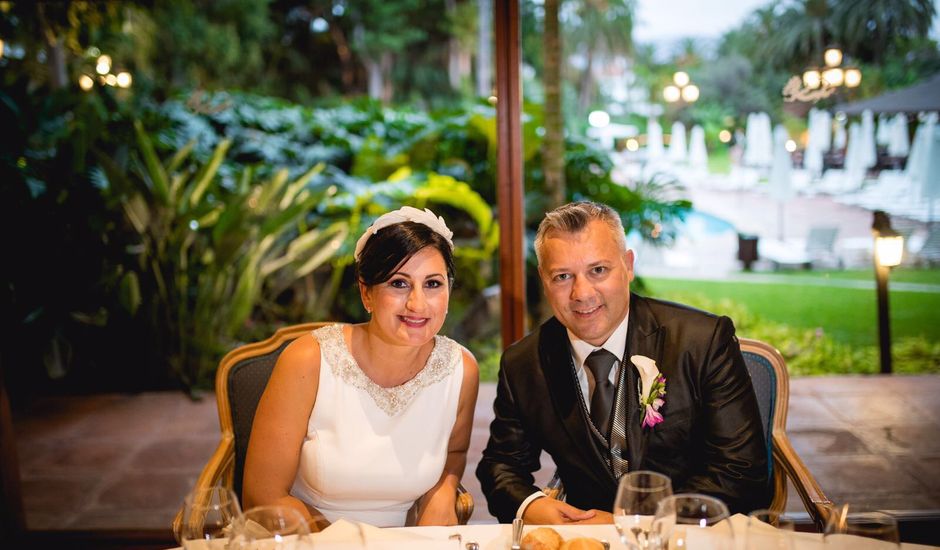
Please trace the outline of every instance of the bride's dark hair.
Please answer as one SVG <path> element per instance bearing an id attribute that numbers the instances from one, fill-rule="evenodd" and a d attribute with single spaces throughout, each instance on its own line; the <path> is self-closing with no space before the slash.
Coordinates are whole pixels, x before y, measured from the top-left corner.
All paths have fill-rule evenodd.
<path id="1" fill-rule="evenodd" d="M 453 253 L 447 240 L 426 225 L 416 222 L 406 221 L 383 228 L 367 240 L 356 263 L 356 278 L 368 287 L 388 281 L 398 269 L 420 250 L 429 246 L 433 247 L 441 253 L 445 263 L 449 285 L 454 286 L 455 272 Z"/>

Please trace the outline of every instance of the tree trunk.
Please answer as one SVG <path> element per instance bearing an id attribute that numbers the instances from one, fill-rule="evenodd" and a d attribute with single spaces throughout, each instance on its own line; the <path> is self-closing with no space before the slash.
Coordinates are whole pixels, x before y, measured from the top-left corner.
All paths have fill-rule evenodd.
<path id="1" fill-rule="evenodd" d="M 546 196 L 548 200 L 546 206 L 548 210 L 564 204 L 566 195 L 564 172 L 564 124 L 561 97 L 561 68 L 562 48 L 558 16 L 559 0 L 545 0 L 545 25 L 543 39 L 544 71 L 543 81 L 545 98 L 544 113 L 545 134 L 542 146 L 542 161 Z"/>
<path id="2" fill-rule="evenodd" d="M 492 51 L 492 18 L 494 13 L 492 0 L 478 0 L 478 33 L 477 56 L 476 87 L 478 97 L 488 97 L 493 94 L 492 69 L 493 58 Z"/>
<path id="3" fill-rule="evenodd" d="M 545 133 L 542 145 L 542 166 L 543 170 L 546 202 L 545 207 L 547 211 L 563 204 L 566 198 L 564 166 L 564 123 L 561 96 L 561 70 L 562 48 L 558 16 L 559 0 L 545 0 L 544 5 L 545 13 L 543 43 L 544 71 L 543 81 L 544 91 L 544 123 Z M 548 300 L 542 300 L 540 306 L 542 319 L 546 319 L 553 314 Z"/>
<path id="4" fill-rule="evenodd" d="M 37 11 L 40 27 L 48 49 L 46 64 L 49 70 L 49 80 L 50 86 L 54 89 L 61 89 L 66 87 L 68 83 L 66 60 L 66 54 L 63 37 L 57 36 L 55 31 L 46 18 L 43 4 L 37 4 Z"/>
<path id="5" fill-rule="evenodd" d="M 451 35 L 447 43 L 448 53 L 448 82 L 452 90 L 459 90 L 461 82 L 461 51 L 459 42 L 455 36 Z M 445 10 L 448 20 L 453 21 L 455 17 L 456 8 L 457 8 L 456 0 L 445 0 Z"/>
<path id="6" fill-rule="evenodd" d="M 339 24 L 335 21 L 331 21 L 329 27 L 331 37 L 336 47 L 337 54 L 341 64 L 341 78 L 344 88 L 344 93 L 351 93 L 354 83 L 354 65 L 353 56 L 344 32 Z"/>
<path id="7" fill-rule="evenodd" d="M 394 63 L 394 56 L 389 52 L 383 52 L 380 57 L 380 67 L 382 80 L 381 95 L 380 99 L 385 105 L 392 101 L 394 94 L 392 74 L 391 74 Z"/>
<path id="8" fill-rule="evenodd" d="M 595 82 L 593 72 L 593 67 L 594 51 L 589 47 L 586 53 L 586 66 L 579 80 L 578 116 L 584 116 L 590 107 L 594 97 L 594 86 Z"/>
<path id="9" fill-rule="evenodd" d="M 53 89 L 64 89 L 68 84 L 66 57 L 66 52 L 63 38 L 59 37 L 55 42 L 49 45 L 49 54 L 47 57 L 47 64 L 49 68 L 50 78 L 50 84 Z"/>
<path id="10" fill-rule="evenodd" d="M 363 57 L 363 63 L 366 69 L 368 78 L 367 83 L 368 96 L 372 99 L 381 100 L 383 88 L 382 69 L 380 63 L 370 58 Z"/>

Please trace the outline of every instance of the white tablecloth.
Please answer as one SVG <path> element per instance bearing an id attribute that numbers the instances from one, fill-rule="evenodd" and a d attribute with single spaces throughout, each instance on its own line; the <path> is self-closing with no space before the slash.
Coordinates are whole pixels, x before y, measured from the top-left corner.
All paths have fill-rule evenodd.
<path id="1" fill-rule="evenodd" d="M 378 528 L 366 525 L 359 525 L 341 520 L 322 532 L 312 535 L 313 550 L 402 550 L 464 550 L 467 542 L 477 542 L 481 550 L 509 550 L 511 535 L 511 524 L 485 524 L 445 527 Z M 623 550 L 627 547 L 621 543 L 614 525 L 598 525 L 566 526 L 553 526 L 563 538 L 588 537 L 609 541 L 611 550 Z M 793 550 L 826 550 L 821 535 L 809 533 L 791 533 L 794 542 Z M 735 538 L 736 550 L 744 550 L 747 517 L 739 514 L 731 518 L 734 530 L 738 534 Z M 901 550 L 923 550 L 938 549 L 939 547 L 902 543 Z M 536 527 L 526 525 L 525 532 Z M 712 550 L 700 547 L 690 550 Z M 461 539 L 454 538 L 454 534 L 459 534 Z"/>
<path id="2" fill-rule="evenodd" d="M 466 542 L 478 542 L 481 550 L 509 550 L 511 536 L 511 524 L 485 524 L 448 527 L 417 527 L 380 529 L 368 526 L 363 527 L 361 531 L 352 524 L 345 524 L 335 524 L 325 531 L 313 536 L 315 550 L 336 550 L 362 548 L 357 544 L 352 546 L 349 540 L 358 541 L 365 538 L 369 550 L 413 549 L 418 550 L 464 550 Z M 623 550 L 627 547 L 621 543 L 618 533 L 613 525 L 562 526 L 553 526 L 564 539 L 576 537 L 589 537 L 609 541 L 611 550 Z M 791 533 L 794 542 L 793 550 L 825 550 L 821 534 Z M 744 550 L 747 519 L 744 515 L 737 514 L 730 519 L 736 534 L 735 541 L 736 550 Z M 924 550 L 940 548 L 936 547 L 904 543 L 901 550 Z M 448 537 L 455 534 L 460 534 L 460 543 Z M 536 527 L 526 525 L 525 532 Z M 706 548 L 693 548 L 690 550 L 710 550 Z"/>

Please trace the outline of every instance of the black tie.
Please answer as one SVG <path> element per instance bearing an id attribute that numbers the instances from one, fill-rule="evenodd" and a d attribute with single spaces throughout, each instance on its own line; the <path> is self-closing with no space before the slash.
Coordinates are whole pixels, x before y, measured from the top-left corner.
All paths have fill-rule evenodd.
<path id="1" fill-rule="evenodd" d="M 609 380 L 610 371 L 617 359 L 615 355 L 604 349 L 597 349 L 586 358 L 585 365 L 594 375 L 595 387 L 591 398 L 590 415 L 595 426 L 605 438 L 609 438 L 610 418 L 615 392 L 615 387 Z"/>

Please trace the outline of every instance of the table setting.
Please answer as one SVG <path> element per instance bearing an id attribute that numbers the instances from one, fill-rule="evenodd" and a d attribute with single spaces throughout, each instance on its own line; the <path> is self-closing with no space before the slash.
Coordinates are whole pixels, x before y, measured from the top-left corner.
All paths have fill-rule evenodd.
<path id="1" fill-rule="evenodd" d="M 319 532 L 312 534 L 298 510 L 280 506 L 261 506 L 242 511 L 232 490 L 219 487 L 192 493 L 184 501 L 183 516 L 177 535 L 184 550 L 397 550 L 679 550 L 687 548 L 694 550 L 925 550 L 933 547 L 899 542 L 897 520 L 884 512 L 858 512 L 845 505 L 835 508 L 823 533 L 796 532 L 793 521 L 780 511 L 756 510 L 747 515 L 730 513 L 722 500 L 703 494 L 673 493 L 669 478 L 655 472 L 635 471 L 621 477 L 612 512 L 614 523 L 608 524 L 526 525 L 521 518 L 510 524 L 478 524 L 451 526 L 381 527 L 340 519 Z"/>

